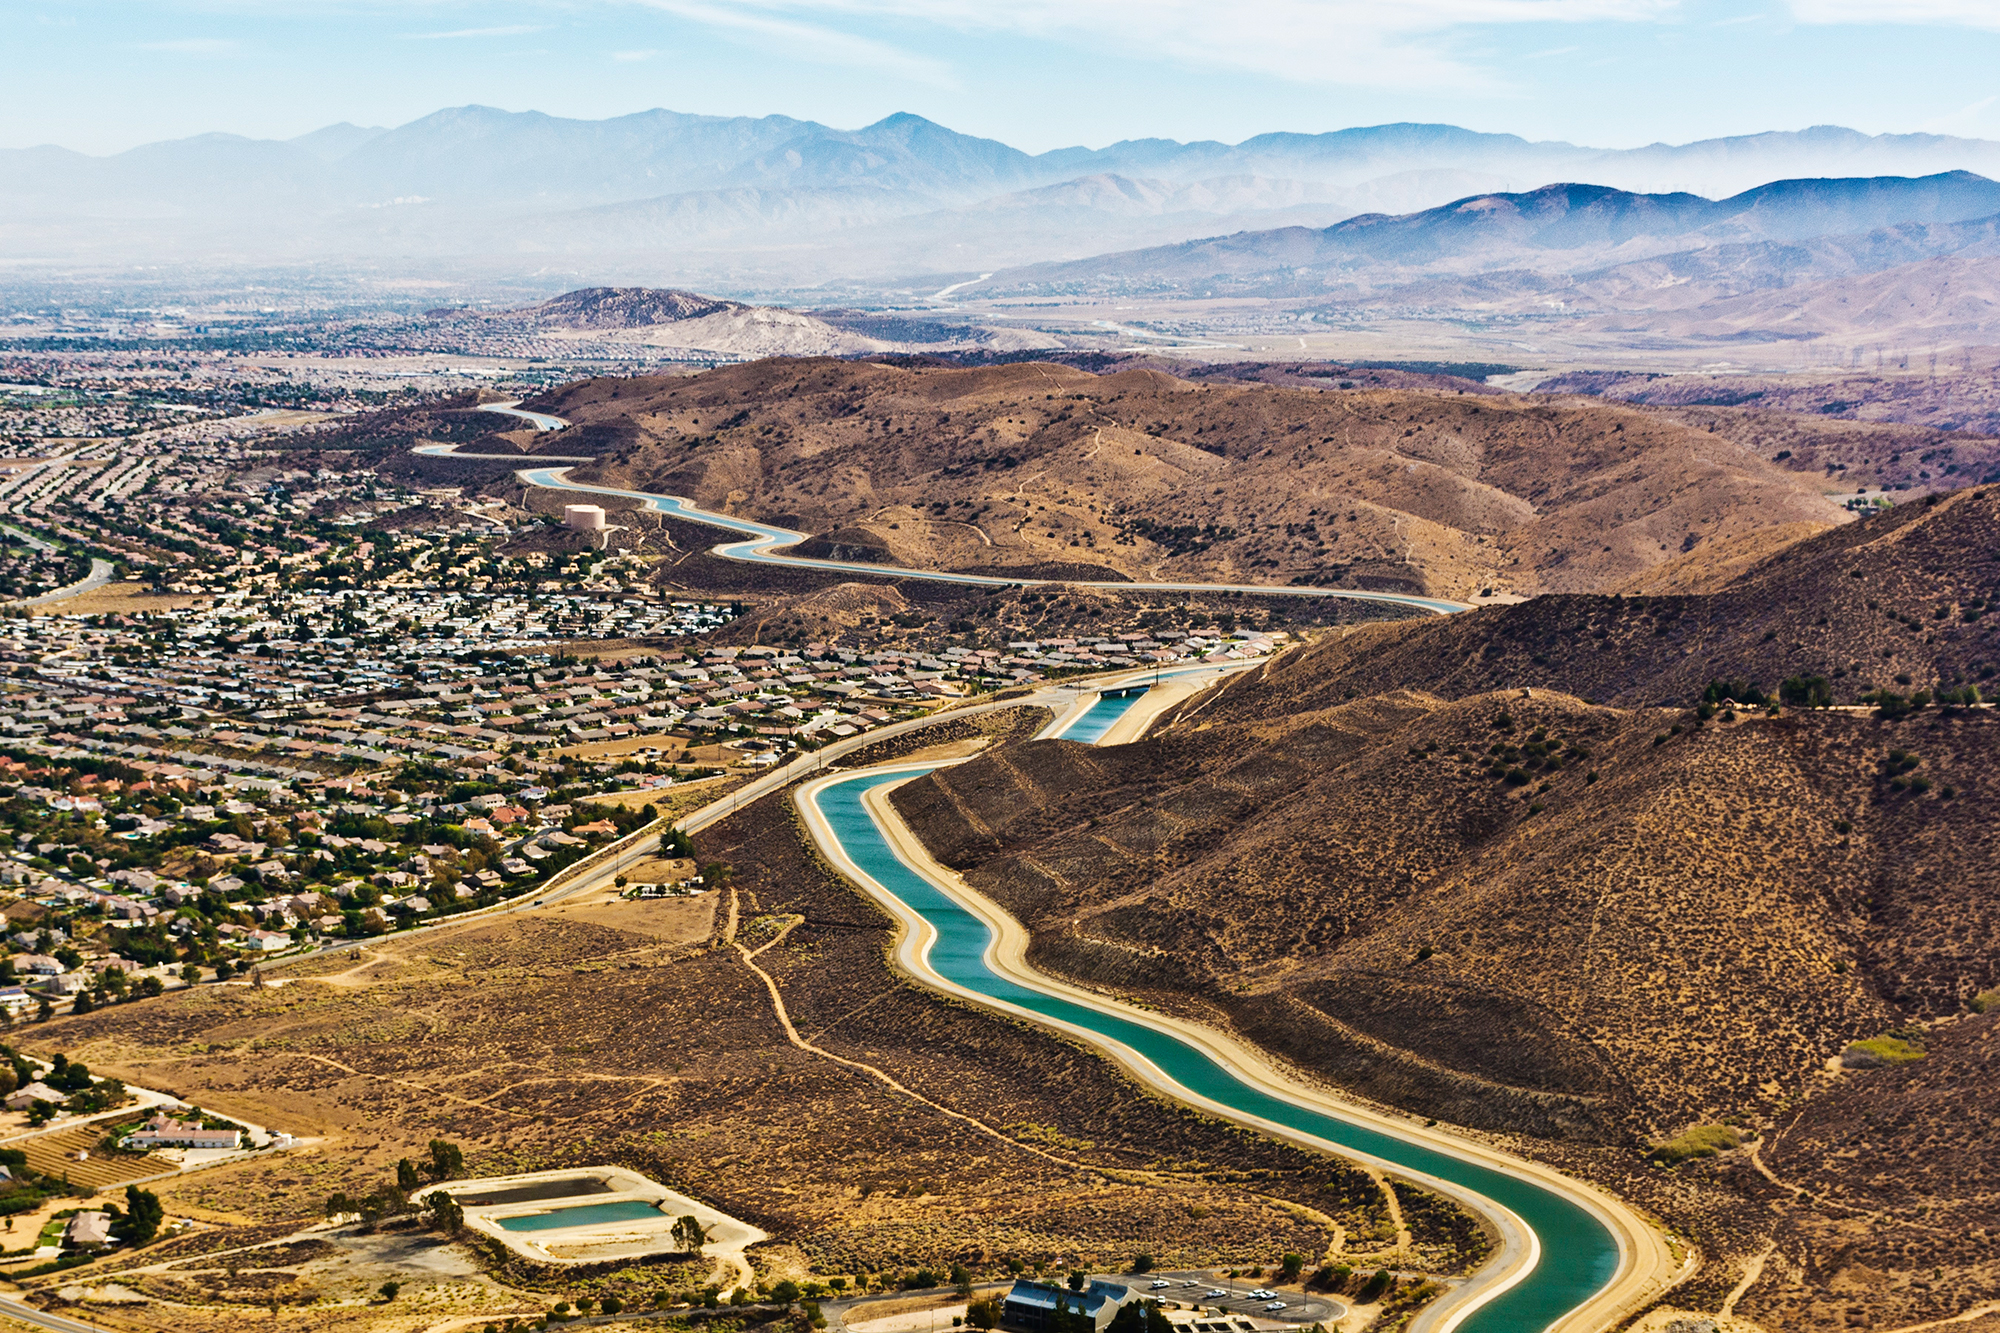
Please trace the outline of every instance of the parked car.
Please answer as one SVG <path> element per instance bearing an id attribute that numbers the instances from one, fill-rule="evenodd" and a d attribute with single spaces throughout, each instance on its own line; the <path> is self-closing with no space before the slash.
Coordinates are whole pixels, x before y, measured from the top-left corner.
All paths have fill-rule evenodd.
<path id="1" fill-rule="evenodd" d="M 1265 1311 L 1270 1312 L 1281 1311 L 1286 1308 L 1286 1303 L 1278 1300 L 1272 1300 L 1262 1307 Z"/>

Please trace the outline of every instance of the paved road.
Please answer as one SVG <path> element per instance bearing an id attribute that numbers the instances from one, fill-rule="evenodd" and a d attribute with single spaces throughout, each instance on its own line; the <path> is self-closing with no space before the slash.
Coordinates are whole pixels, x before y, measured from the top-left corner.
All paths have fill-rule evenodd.
<path id="1" fill-rule="evenodd" d="M 970 717 L 1022 706 L 1051 708 L 1059 729 L 1075 721 L 1068 715 L 1103 695 L 1149 684 L 1157 679 L 1202 674 L 1226 675 L 1259 667 L 1267 659 L 1250 659 L 1218 665 L 1201 664 L 1164 670 L 1124 670 L 1052 684 L 1017 697 L 966 704 L 831 742 L 817 751 L 777 767 L 677 821 L 677 828 L 694 833 L 793 783 L 824 773 L 838 760 L 873 745 L 959 717 Z M 429 932 L 462 927 L 477 920 L 534 910 L 611 886 L 622 865 L 661 832 L 658 825 L 608 845 L 590 858 L 587 870 L 562 873 L 553 887 L 525 894 L 487 908 L 453 915 L 406 931 L 366 938 L 331 941 L 313 950 L 263 962 L 260 967 L 268 973 L 306 959 L 359 949 L 376 942 L 387 944 Z"/>
<path id="2" fill-rule="evenodd" d="M 97 590 L 110 582 L 115 568 L 112 562 L 93 556 L 90 573 L 81 580 L 37 597 L 12 603 L 16 607 L 32 608 L 63 600 Z"/>
<path id="3" fill-rule="evenodd" d="M 540 432 L 550 432 L 566 429 L 570 423 L 565 419 L 551 415 L 520 409 L 518 399 L 506 402 L 480 405 L 479 410 L 512 416 L 529 422 Z"/>
<path id="4" fill-rule="evenodd" d="M 32 549 L 44 553 L 52 553 L 57 549 L 54 545 L 30 532 L 8 525 L 0 524 L 0 532 L 4 532 L 13 536 Z"/>
<path id="5" fill-rule="evenodd" d="M 65 1316 L 44 1312 L 7 1297 L 0 1296 L 0 1316 L 55 1333 L 110 1333 L 101 1326 Z"/>

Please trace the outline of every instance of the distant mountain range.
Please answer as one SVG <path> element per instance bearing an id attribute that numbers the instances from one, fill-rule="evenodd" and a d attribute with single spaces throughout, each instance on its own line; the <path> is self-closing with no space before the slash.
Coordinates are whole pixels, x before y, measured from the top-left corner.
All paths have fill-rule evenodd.
<path id="1" fill-rule="evenodd" d="M 961 289 L 962 298 L 1176 299 L 1257 298 L 1301 313 L 1344 321 L 1533 321 L 1540 339 L 1558 335 L 1572 348 L 1664 349 L 1720 343 L 1813 344 L 1816 364 L 1850 362 L 1866 348 L 1986 346 L 2000 341 L 2000 184 L 1968 171 L 1923 176 L 1778 180 L 1717 201 L 1686 193 L 1640 194 L 1597 185 L 1555 184 L 1527 192 L 1480 194 L 1409 214 L 1367 214 L 1324 227 L 1259 230 L 996 272 Z"/>
<path id="2" fill-rule="evenodd" d="M 2000 143 L 1929 135 L 1867 135 L 1835 127 L 1611 151 L 1438 125 L 1396 124 L 1316 134 L 1269 133 L 1235 144 L 1141 140 L 1031 154 L 902 113 L 853 132 L 784 117 L 706 117 L 659 110 L 595 122 L 473 106 L 440 111 L 392 130 L 336 125 L 284 142 L 209 134 L 96 158 L 54 147 L 0 151 L 0 242 L 14 260 L 241 263 L 344 260 L 402 269 L 522 274 L 552 266 L 614 280 L 695 283 L 742 292 L 844 280 L 876 283 L 962 275 L 1248 230 L 1321 229 L 1369 214 L 1413 215 L 1356 222 L 1313 252 L 1414 256 L 1427 244 L 1443 256 L 1499 238 L 1512 247 L 1562 248 L 1566 238 L 1712 231 L 1716 238 L 1791 240 L 1877 226 L 1962 221 L 1982 186 L 1964 173 L 2000 174 Z M 1919 191 L 1891 183 L 1811 197 L 1801 178 L 1936 177 Z M 1469 215 L 1471 200 L 1518 197 L 1503 220 Z M 1538 187 L 1561 181 L 1588 181 L 1596 193 L 1549 196 Z M 1424 212 L 1458 199 L 1456 222 Z M 1774 197 L 1758 193 L 1775 180 L 1794 184 Z"/>
<path id="3" fill-rule="evenodd" d="M 1229 288 L 1281 286 L 1289 291 L 1446 272 L 1592 267 L 1664 253 L 1702 251 L 1724 246 L 1785 245 L 1913 227 L 1935 229 L 1948 250 L 1957 236 L 1944 228 L 2000 215 L 2000 182 L 1957 170 L 1927 177 L 1789 179 L 1770 183 L 1718 201 L 1687 193 L 1639 194 L 1599 185 L 1553 184 L 1525 193 L 1480 194 L 1404 215 L 1366 214 L 1318 230 L 1298 227 L 1249 232 L 996 275 L 988 289 L 1100 287 L 1119 290 L 1180 288 L 1192 284 Z"/>

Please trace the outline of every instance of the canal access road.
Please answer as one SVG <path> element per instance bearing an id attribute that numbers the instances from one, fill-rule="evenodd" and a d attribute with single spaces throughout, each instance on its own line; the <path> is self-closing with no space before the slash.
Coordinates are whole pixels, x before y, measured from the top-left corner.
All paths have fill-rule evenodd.
<path id="1" fill-rule="evenodd" d="M 1451 1287 L 1411 1323 L 1412 1333 L 1533 1333 L 1603 1328 L 1630 1314 L 1692 1271 L 1693 1258 L 1678 1264 L 1661 1236 L 1629 1207 L 1602 1191 L 1467 1139 L 1355 1104 L 1280 1068 L 1270 1055 L 1217 1030 L 1123 1005 L 1036 972 L 1025 961 L 1029 935 L 1019 923 L 932 858 L 888 803 L 890 791 L 943 765 L 891 764 L 810 780 L 793 797 L 811 836 L 829 862 L 899 919 L 898 965 L 933 990 L 1073 1036 L 1100 1050 L 1141 1082 L 1184 1103 L 1292 1143 L 1370 1165 L 1451 1198 L 1488 1221 L 1499 1242 L 1491 1259 L 1468 1281 Z M 1118 727 L 1114 699 L 1071 708 L 1043 733 L 1079 738 Z"/>
<path id="2" fill-rule="evenodd" d="M 685 497 L 569 481 L 570 466 L 544 466 L 518 469 L 516 475 L 526 486 L 638 501 L 640 509 L 738 533 L 740 539 L 717 544 L 710 551 L 721 559 L 881 578 L 899 578 L 982 587 L 1062 585 L 1116 592 L 1228 593 L 1316 598 L 1326 597 L 1410 607 L 1438 615 L 1471 609 L 1470 604 L 1409 594 L 1287 585 L 1069 580 L 974 575 L 853 561 L 810 558 L 787 553 L 787 549 L 811 539 L 809 534 L 701 508 Z M 450 444 L 417 445 L 412 452 L 421 456 L 501 461 L 573 464 L 596 461 L 593 456 L 462 453 Z M 521 418 L 545 433 L 566 429 L 569 423 L 562 418 L 526 410 L 511 402 L 487 404 L 478 409 Z"/>

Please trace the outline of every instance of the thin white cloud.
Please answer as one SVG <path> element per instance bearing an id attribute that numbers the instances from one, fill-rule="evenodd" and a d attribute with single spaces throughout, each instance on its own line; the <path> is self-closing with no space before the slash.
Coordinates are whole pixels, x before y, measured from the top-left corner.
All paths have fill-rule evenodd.
<path id="1" fill-rule="evenodd" d="M 1934 118 L 1917 126 L 1920 132 L 1939 134 L 1961 134 L 1987 124 L 1992 118 L 1986 114 L 2000 99 L 1999 95 L 1979 99 L 1957 110 Z"/>
<path id="2" fill-rule="evenodd" d="M 1801 23 L 1831 25 L 1947 25 L 2000 30 L 2000 5 L 1991 0 L 1790 0 L 1791 13 Z"/>
<path id="3" fill-rule="evenodd" d="M 659 53 L 654 49 L 643 49 L 641 50 L 629 50 L 613 52 L 610 57 L 614 62 L 623 63 L 635 63 L 649 60 Z"/>
<path id="4" fill-rule="evenodd" d="M 404 34 L 407 40 L 447 40 L 491 38 L 524 35 L 547 30 L 547 25 L 514 24 L 501 26 L 463 29 L 425 33 Z"/>
<path id="5" fill-rule="evenodd" d="M 739 0 L 641 0 L 719 25 L 804 24 L 807 41 L 846 35 L 827 26 L 844 21 L 944 27 L 957 32 L 1069 41 L 1128 57 L 1163 58 L 1194 67 L 1242 70 L 1304 83 L 1391 87 L 1450 87 L 1463 92 L 1493 84 L 1490 77 L 1461 60 L 1452 51 L 1453 30 L 1489 25 L 1659 21 L 1677 13 L 1678 0 L 1340 0 L 1098 0 Z M 872 39 L 850 38 L 881 50 Z"/>
<path id="6" fill-rule="evenodd" d="M 224 57 L 236 55 L 242 50 L 241 43 L 231 39 L 209 38 L 189 38 L 157 41 L 138 44 L 141 49 L 175 54 L 208 57 Z"/>
<path id="7" fill-rule="evenodd" d="M 878 40 L 788 15 L 781 10 L 833 9 L 810 2 L 794 5 L 781 0 L 776 4 L 733 3 L 727 0 L 637 0 L 639 4 L 723 31 L 756 39 L 795 58 L 830 65 L 872 69 L 940 87 L 953 88 L 958 84 L 948 65 Z"/>

